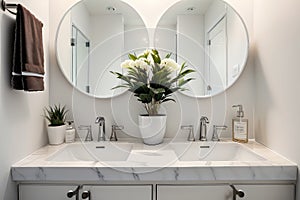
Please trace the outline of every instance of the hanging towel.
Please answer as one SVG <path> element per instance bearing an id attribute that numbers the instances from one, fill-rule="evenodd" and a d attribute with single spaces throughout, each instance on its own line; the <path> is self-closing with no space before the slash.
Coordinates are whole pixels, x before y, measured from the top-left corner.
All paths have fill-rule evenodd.
<path id="1" fill-rule="evenodd" d="M 18 4 L 17 7 L 16 25 L 15 32 L 14 51 L 13 58 L 12 75 L 11 84 L 13 89 L 29 91 L 44 91 L 44 55 L 42 34 L 42 30 L 43 24 L 32 14 L 25 8 L 22 5 Z"/>

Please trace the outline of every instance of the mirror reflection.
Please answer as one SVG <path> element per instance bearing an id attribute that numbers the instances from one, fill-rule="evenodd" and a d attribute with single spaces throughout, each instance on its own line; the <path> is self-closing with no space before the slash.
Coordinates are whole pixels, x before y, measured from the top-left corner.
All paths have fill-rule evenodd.
<path id="1" fill-rule="evenodd" d="M 168 9 L 161 19 L 158 25 L 155 36 L 156 47 L 171 52 L 175 52 L 177 61 L 181 63 L 185 61 L 193 68 L 199 73 L 191 75 L 195 80 L 190 82 L 187 88 L 183 93 L 189 96 L 198 97 L 204 97 L 217 94 L 225 90 L 235 82 L 242 72 L 247 60 L 248 52 L 248 35 L 244 24 L 239 15 L 226 2 L 219 0 L 183 0 Z M 160 35 L 168 35 L 168 41 L 161 42 Z"/>
<path id="2" fill-rule="evenodd" d="M 63 73 L 68 81 L 72 83 L 75 87 L 81 91 L 100 98 L 109 98 L 123 93 L 125 89 L 111 90 L 114 86 L 120 83 L 109 71 L 115 71 L 122 72 L 120 65 L 123 60 L 127 59 L 128 52 L 133 50 L 137 52 L 142 51 L 149 46 L 148 38 L 148 34 L 143 21 L 135 10 L 127 4 L 119 0 L 82 0 L 71 8 L 65 15 L 61 21 L 57 34 L 56 49 L 57 47 L 57 59 Z"/>
<path id="3" fill-rule="evenodd" d="M 82 0 L 71 8 L 62 19 L 57 32 L 56 51 L 59 65 L 67 80 L 82 92 L 100 98 L 110 98 L 123 93 L 125 89 L 110 90 L 121 83 L 108 71 L 114 71 L 122 73 L 121 62 L 127 59 L 127 55 L 134 52 L 138 54 L 149 48 L 156 48 L 161 52 L 172 53 L 172 58 L 179 63 L 187 62 L 189 67 L 193 68 L 198 72 L 190 75 L 194 80 L 187 85 L 184 94 L 193 97 L 209 97 L 224 91 L 229 87 L 234 84 L 244 69 L 248 55 L 248 36 L 246 28 L 242 20 L 232 7 L 221 0 L 183 0 L 170 7 L 161 18 L 155 30 L 146 29 L 143 21 L 135 9 L 120 0 Z"/>

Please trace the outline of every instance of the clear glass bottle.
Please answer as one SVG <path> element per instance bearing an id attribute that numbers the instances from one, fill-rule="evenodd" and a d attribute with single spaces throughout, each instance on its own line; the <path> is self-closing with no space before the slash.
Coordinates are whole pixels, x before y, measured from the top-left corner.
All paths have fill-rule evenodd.
<path id="1" fill-rule="evenodd" d="M 67 127 L 65 135 L 65 142 L 68 143 L 73 143 L 75 140 L 75 129 L 73 127 L 73 121 L 67 121 Z"/>
<path id="2" fill-rule="evenodd" d="M 249 142 L 248 141 L 248 119 L 243 119 L 244 117 L 244 113 L 242 105 L 234 105 L 231 107 L 236 108 L 238 108 L 237 114 L 236 118 L 233 118 L 232 121 L 232 140 L 236 142 L 245 143 Z"/>

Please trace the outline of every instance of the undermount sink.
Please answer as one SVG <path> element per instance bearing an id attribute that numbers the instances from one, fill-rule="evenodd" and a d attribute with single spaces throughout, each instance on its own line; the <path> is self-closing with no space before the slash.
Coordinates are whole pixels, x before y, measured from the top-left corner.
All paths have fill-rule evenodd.
<path id="1" fill-rule="evenodd" d="M 250 150 L 240 144 L 232 142 L 196 142 L 194 143 L 172 143 L 171 146 L 175 152 L 177 156 L 180 161 L 262 161 L 266 160 L 266 159 L 257 154 Z"/>
<path id="2" fill-rule="evenodd" d="M 133 144 L 129 143 L 120 143 L 102 142 L 94 143 L 82 143 L 70 144 L 53 155 L 48 158 L 47 161 L 67 162 L 74 161 L 123 161 L 127 160 L 132 148 Z"/>
<path id="3" fill-rule="evenodd" d="M 76 143 L 67 145 L 46 159 L 47 161 L 64 162 L 84 161 L 105 162 L 110 162 L 127 161 L 131 163 L 152 164 L 157 165 L 161 164 L 164 165 L 180 161 L 243 161 L 248 162 L 257 161 L 264 161 L 266 159 L 257 154 L 243 145 L 233 142 L 176 142 L 163 145 L 163 144 L 156 146 L 146 146 L 139 149 L 133 149 L 134 143 L 111 142 L 106 141 L 104 142 Z"/>

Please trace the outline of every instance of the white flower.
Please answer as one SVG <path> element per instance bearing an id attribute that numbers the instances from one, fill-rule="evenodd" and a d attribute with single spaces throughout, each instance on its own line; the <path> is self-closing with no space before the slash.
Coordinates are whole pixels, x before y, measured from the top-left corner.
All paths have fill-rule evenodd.
<path id="1" fill-rule="evenodd" d="M 172 59 L 168 58 L 166 58 L 162 60 L 161 63 L 162 67 L 167 67 L 174 71 L 176 71 L 180 69 L 179 65 Z"/>
<path id="2" fill-rule="evenodd" d="M 145 58 L 142 58 L 135 60 L 133 64 L 136 68 L 140 68 L 146 70 L 148 70 L 149 66 L 147 63 Z"/>
<path id="3" fill-rule="evenodd" d="M 151 54 L 151 50 L 148 49 L 143 52 L 145 54 L 149 54 L 147 55 Z"/>
<path id="4" fill-rule="evenodd" d="M 132 60 L 125 60 L 125 61 L 121 63 L 121 67 L 125 69 L 132 67 L 133 67 L 134 63 Z"/>

